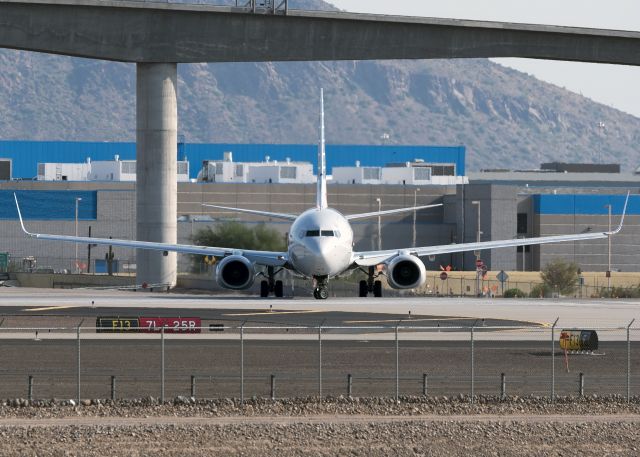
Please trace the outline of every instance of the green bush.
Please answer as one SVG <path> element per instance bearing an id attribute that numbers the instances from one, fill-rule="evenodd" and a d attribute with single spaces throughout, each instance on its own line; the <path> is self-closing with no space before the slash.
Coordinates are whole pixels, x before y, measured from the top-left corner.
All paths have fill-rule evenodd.
<path id="1" fill-rule="evenodd" d="M 251 227 L 238 222 L 224 222 L 216 225 L 213 229 L 210 227 L 206 227 L 197 231 L 192 238 L 194 244 L 200 246 L 215 246 L 243 250 L 260 250 L 281 252 L 286 250 L 286 240 L 279 232 L 262 224 Z M 192 271 L 196 272 L 200 271 L 202 265 L 204 264 L 205 256 L 199 255 L 192 255 Z"/>
<path id="2" fill-rule="evenodd" d="M 605 298 L 640 298 L 640 285 L 635 287 L 626 288 L 620 287 L 614 287 L 609 290 L 605 288 L 600 290 L 600 297 Z"/>
<path id="3" fill-rule="evenodd" d="M 575 292 L 579 274 L 578 273 L 579 269 L 578 265 L 572 262 L 567 262 L 561 259 L 558 259 L 546 265 L 541 272 L 541 276 L 545 286 L 546 286 L 553 292 L 563 295 L 571 295 Z"/>
<path id="4" fill-rule="evenodd" d="M 550 288 L 545 284 L 538 284 L 533 287 L 532 288 L 529 295 L 532 298 L 543 298 L 551 296 L 552 292 Z"/>
<path id="5" fill-rule="evenodd" d="M 503 293 L 504 298 L 525 298 L 526 294 L 521 290 L 517 288 L 512 288 L 507 290 Z"/>

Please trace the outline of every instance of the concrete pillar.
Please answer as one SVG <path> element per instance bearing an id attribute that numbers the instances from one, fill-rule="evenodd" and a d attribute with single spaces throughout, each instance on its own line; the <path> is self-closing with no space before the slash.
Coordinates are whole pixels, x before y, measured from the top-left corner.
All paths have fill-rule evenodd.
<path id="1" fill-rule="evenodd" d="M 170 243 L 176 243 L 177 232 L 177 172 L 176 168 L 177 152 L 177 64 L 137 63 L 137 152 L 136 215 L 137 219 L 136 236 L 137 240 Z M 159 284 L 159 283 L 175 285 L 177 268 L 176 253 L 169 253 L 165 256 L 161 251 L 137 250 L 137 283 Z"/>

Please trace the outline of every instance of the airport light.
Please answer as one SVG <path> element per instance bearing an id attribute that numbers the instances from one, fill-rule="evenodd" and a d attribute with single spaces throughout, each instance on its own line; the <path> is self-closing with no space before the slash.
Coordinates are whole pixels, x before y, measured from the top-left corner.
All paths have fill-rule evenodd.
<path id="1" fill-rule="evenodd" d="M 481 235 L 481 202 L 477 200 L 471 201 L 472 205 L 477 205 L 477 231 L 476 242 L 480 243 Z M 476 274 L 477 278 L 476 283 L 476 295 L 479 296 L 481 291 L 480 280 L 480 270 L 477 265 L 479 264 L 480 256 L 480 250 L 475 250 L 474 253 L 476 257 L 476 267 L 477 271 Z"/>
<path id="2" fill-rule="evenodd" d="M 412 247 L 416 247 L 416 209 L 415 209 L 417 205 L 417 194 L 420 190 L 420 188 L 418 188 L 414 190 L 414 201 L 413 222 L 413 236 L 412 241 L 413 239 Z"/>
<path id="3" fill-rule="evenodd" d="M 381 250 L 382 243 L 381 232 L 381 217 L 379 213 L 378 215 L 378 227 L 377 225 L 378 233 L 378 250 Z M 382 211 L 381 210 L 381 198 L 376 198 L 376 202 L 378 203 L 378 212 Z"/>
<path id="4" fill-rule="evenodd" d="M 75 236 L 78 237 L 78 220 L 79 206 L 79 202 L 83 199 L 80 197 L 76 197 L 75 200 Z M 75 243 L 75 270 L 77 274 L 79 272 L 78 261 L 78 243 Z"/>

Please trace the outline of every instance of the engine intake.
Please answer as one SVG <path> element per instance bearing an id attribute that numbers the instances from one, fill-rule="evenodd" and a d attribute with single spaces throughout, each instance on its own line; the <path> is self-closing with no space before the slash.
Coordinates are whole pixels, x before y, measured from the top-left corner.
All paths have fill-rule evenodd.
<path id="1" fill-rule="evenodd" d="M 238 255 L 232 255 L 225 258 L 218 263 L 216 270 L 216 280 L 221 287 L 234 290 L 242 290 L 250 288 L 253 285 L 255 276 L 255 269 L 252 263 L 245 257 Z"/>
<path id="2" fill-rule="evenodd" d="M 422 285 L 426 280 L 426 270 L 422 261 L 417 257 L 410 255 L 402 255 L 393 259 L 387 266 L 387 278 L 390 286 L 395 289 L 413 289 Z"/>

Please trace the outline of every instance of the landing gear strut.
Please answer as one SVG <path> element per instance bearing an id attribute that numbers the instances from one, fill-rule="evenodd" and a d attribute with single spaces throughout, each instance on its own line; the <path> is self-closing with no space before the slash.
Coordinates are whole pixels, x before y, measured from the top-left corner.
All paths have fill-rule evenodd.
<path id="1" fill-rule="evenodd" d="M 323 300 L 328 298 L 328 276 L 318 276 L 313 278 L 316 285 L 313 292 L 314 298 Z"/>
<path id="2" fill-rule="evenodd" d="M 359 297 L 367 297 L 369 293 L 373 293 L 374 297 L 382 297 L 382 284 L 380 280 L 374 280 L 380 275 L 376 273 L 374 266 L 370 266 L 367 271 L 368 279 L 360 281 L 359 286 Z"/>
<path id="3" fill-rule="evenodd" d="M 284 291 L 283 282 L 280 280 L 275 280 L 275 274 L 278 272 L 275 272 L 274 267 L 270 266 L 267 269 L 266 280 L 261 281 L 260 288 L 260 296 L 264 298 L 268 297 L 271 292 L 274 296 L 279 298 L 283 297 Z"/>

